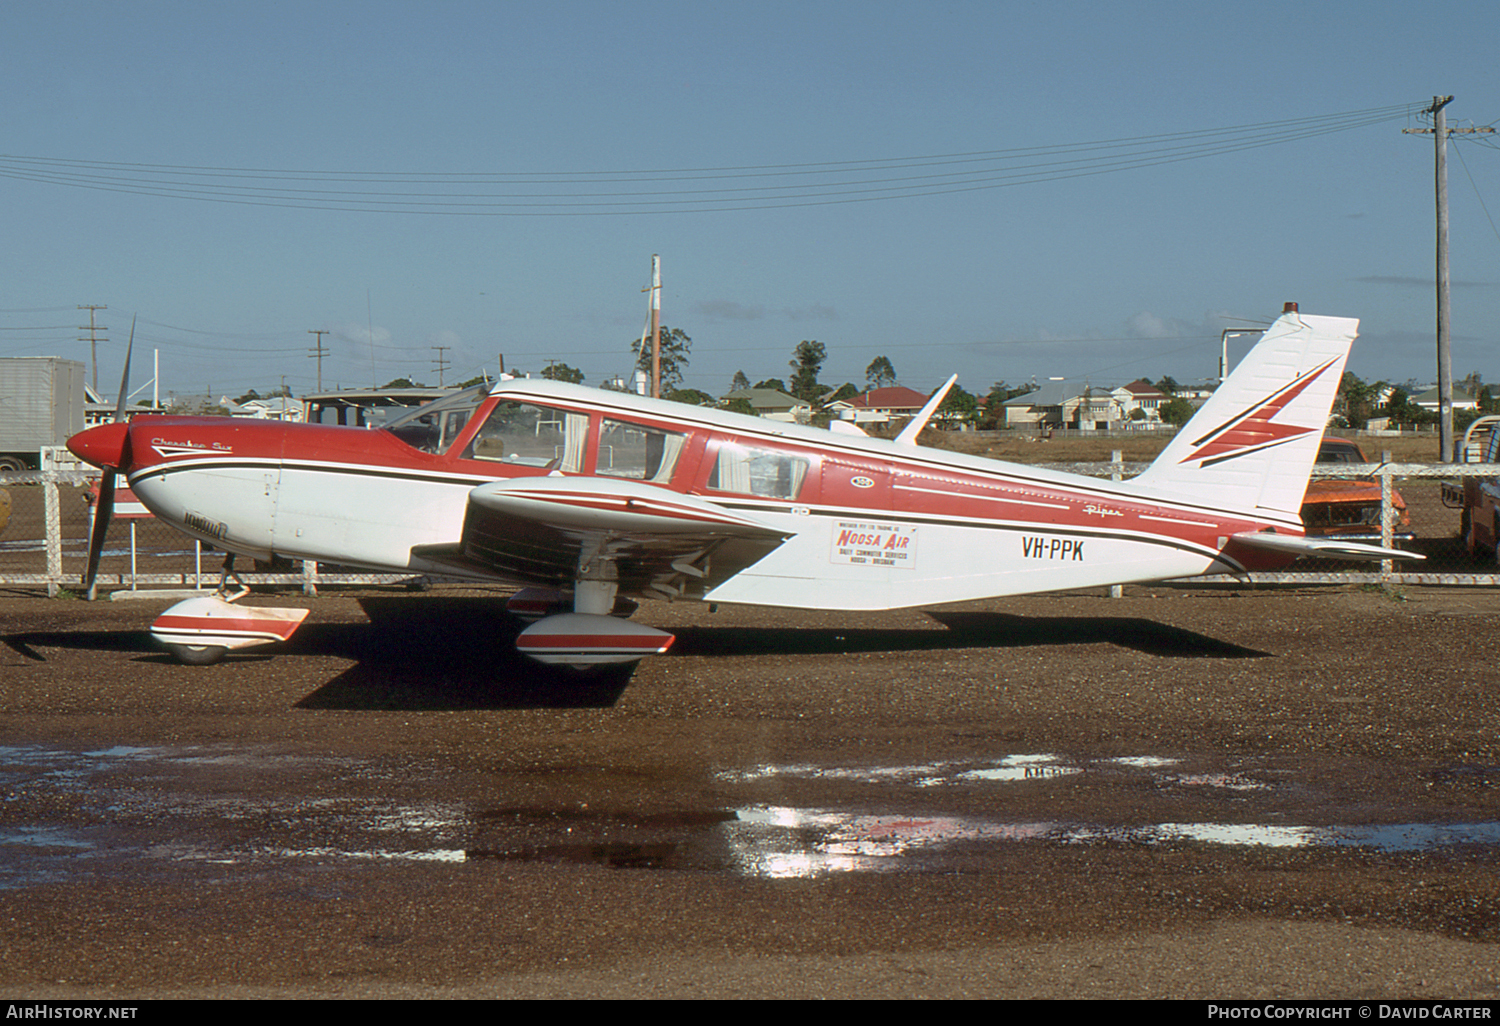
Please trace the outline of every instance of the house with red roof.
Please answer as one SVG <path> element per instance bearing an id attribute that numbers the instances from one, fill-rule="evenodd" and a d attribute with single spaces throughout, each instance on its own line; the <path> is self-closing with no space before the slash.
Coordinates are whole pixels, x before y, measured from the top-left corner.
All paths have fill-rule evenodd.
<path id="1" fill-rule="evenodd" d="M 930 396 L 900 385 L 869 390 L 849 398 L 830 404 L 828 408 L 841 419 L 859 424 L 877 424 L 909 419 L 917 414 L 926 403 Z"/>

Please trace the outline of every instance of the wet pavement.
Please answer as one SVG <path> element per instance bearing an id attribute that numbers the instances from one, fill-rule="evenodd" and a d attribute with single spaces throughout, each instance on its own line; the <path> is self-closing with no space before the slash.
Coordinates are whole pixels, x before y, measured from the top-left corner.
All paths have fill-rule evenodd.
<path id="1" fill-rule="evenodd" d="M 140 630 L 155 612 L 141 604 L 3 599 L 0 744 L 0 983 L 20 994 L 520 994 L 1006 996 L 1500 995 L 1493 944 L 1500 940 L 1500 749 L 1489 634 L 1500 600 L 1482 592 L 1193 595 L 1144 590 L 1122 601 L 1085 596 L 851 617 L 648 604 L 639 619 L 680 632 L 683 644 L 627 681 L 547 677 L 507 653 L 512 628 L 490 600 L 450 596 L 280 597 L 266 604 L 313 603 L 310 626 L 280 653 L 239 655 L 212 669 L 181 667 L 151 650 Z M 1118 951 L 1155 952 L 1133 972 Z"/>

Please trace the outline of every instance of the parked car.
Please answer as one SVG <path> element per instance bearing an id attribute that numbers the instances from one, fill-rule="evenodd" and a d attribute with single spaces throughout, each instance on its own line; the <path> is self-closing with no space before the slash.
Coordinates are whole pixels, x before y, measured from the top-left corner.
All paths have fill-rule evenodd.
<path id="1" fill-rule="evenodd" d="M 1469 555 L 1475 559 L 1500 561 L 1500 476 L 1465 476 L 1459 481 L 1440 483 L 1442 499 L 1445 506 L 1461 509 L 1460 531 Z M 1455 456 L 1458 463 L 1500 463 L 1500 417 L 1488 416 L 1476 419 L 1467 430 L 1462 441 L 1455 443 Z"/>
<path id="2" fill-rule="evenodd" d="M 1379 543 L 1381 539 L 1381 491 L 1379 482 L 1345 478 L 1310 480 L 1301 510 L 1301 514 L 1307 535 L 1339 537 L 1346 540 Z M 1319 464 L 1337 463 L 1362 464 L 1370 462 L 1354 442 L 1336 437 L 1324 437 L 1317 458 Z M 1406 504 L 1398 491 L 1392 488 L 1392 501 L 1397 513 L 1397 520 L 1393 527 L 1393 541 L 1411 541 L 1415 536 L 1409 528 L 1410 519 Z"/>

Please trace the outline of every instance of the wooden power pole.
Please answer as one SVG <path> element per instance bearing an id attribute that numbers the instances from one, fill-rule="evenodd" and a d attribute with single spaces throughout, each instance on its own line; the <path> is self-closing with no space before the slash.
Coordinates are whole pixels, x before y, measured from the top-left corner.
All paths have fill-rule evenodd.
<path id="1" fill-rule="evenodd" d="M 1434 115 L 1433 129 L 1404 129 L 1408 134 L 1433 134 L 1435 147 L 1436 263 L 1436 336 L 1440 425 L 1440 462 L 1447 463 L 1454 459 L 1451 340 L 1450 336 L 1451 314 L 1451 296 L 1449 270 L 1449 225 L 1446 164 L 1447 136 L 1453 132 L 1466 133 L 1492 133 L 1495 129 L 1487 127 L 1451 130 L 1447 128 L 1444 109 L 1455 97 L 1434 97 L 1432 105 L 1422 112 Z"/>
<path id="2" fill-rule="evenodd" d="M 330 333 L 328 329 L 309 329 L 308 332 L 317 336 L 316 346 L 309 356 L 317 360 L 317 389 L 320 394 L 323 389 L 321 373 L 322 358 L 329 352 L 323 345 L 322 340 L 323 335 Z"/>
<path id="3" fill-rule="evenodd" d="M 95 321 L 95 311 L 107 309 L 107 305 L 80 305 L 76 308 L 81 310 L 86 309 L 90 312 L 90 325 L 87 329 L 79 328 L 90 332 L 90 345 L 92 384 L 93 391 L 98 394 L 97 365 L 97 353 L 96 349 L 98 340 L 97 332 L 101 330 L 108 330 L 106 326 L 98 326 Z"/>
<path id="4" fill-rule="evenodd" d="M 652 258 L 651 330 L 652 338 L 652 377 L 651 394 L 655 399 L 660 397 L 661 368 L 660 353 L 660 299 L 661 281 L 659 256 L 654 254 Z"/>

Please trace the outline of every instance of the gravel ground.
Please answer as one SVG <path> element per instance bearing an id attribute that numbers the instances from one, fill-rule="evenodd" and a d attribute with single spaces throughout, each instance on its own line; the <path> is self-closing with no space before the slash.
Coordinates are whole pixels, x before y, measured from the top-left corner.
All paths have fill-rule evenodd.
<path id="1" fill-rule="evenodd" d="M 1129 588 L 1126 597 L 1045 596 L 926 611 L 841 615 L 648 603 L 635 618 L 679 634 L 671 655 L 644 663 L 631 681 L 548 678 L 509 650 L 515 628 L 488 599 L 448 592 L 252 596 L 252 604 L 312 605 L 309 623 L 287 647 L 190 669 L 154 653 L 142 629 L 165 602 L 94 603 L 1 595 L 0 842 L 0 989 L 13 996 L 1383 997 L 1499 997 L 1500 714 L 1495 703 L 1498 593 L 1490 590 L 1182 590 Z"/>

